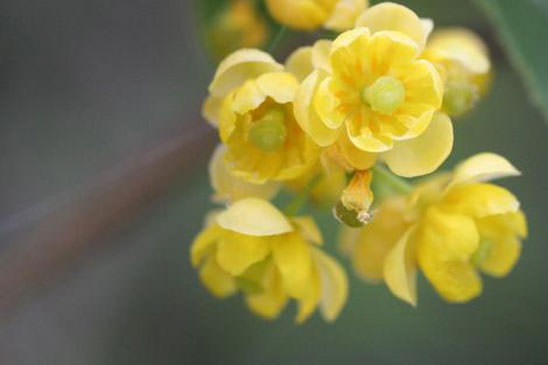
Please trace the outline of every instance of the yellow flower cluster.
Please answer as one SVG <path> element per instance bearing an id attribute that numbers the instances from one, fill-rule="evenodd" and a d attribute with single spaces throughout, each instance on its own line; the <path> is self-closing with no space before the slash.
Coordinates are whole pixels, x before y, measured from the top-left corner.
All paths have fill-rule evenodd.
<path id="1" fill-rule="evenodd" d="M 502 277 L 508 274 L 515 264 L 521 252 L 521 240 L 527 236 L 527 224 L 517 198 L 506 189 L 484 182 L 496 178 L 519 175 L 519 171 L 501 156 L 489 153 L 483 153 L 474 156 L 463 162 L 450 174 L 441 174 L 425 181 L 408 195 L 399 195 L 385 200 L 379 207 L 374 220 L 360 230 L 343 229 L 341 236 L 342 248 L 352 259 L 355 271 L 367 281 L 384 281 L 395 296 L 413 305 L 417 303 L 416 276 L 418 268 L 444 299 L 451 302 L 465 302 L 479 295 L 482 290 L 482 284 L 478 271 L 496 277 Z"/>
<path id="2" fill-rule="evenodd" d="M 490 63 L 484 43 L 471 32 L 461 29 L 433 30 L 433 21 L 421 18 L 406 7 L 388 1 L 368 8 L 365 0 L 267 0 L 268 9 L 277 20 L 296 29 L 313 29 L 322 26 L 342 32 L 333 39 L 318 39 L 314 44 L 298 48 L 281 64 L 267 52 L 251 48 L 238 49 L 219 63 L 203 106 L 203 116 L 218 132 L 221 143 L 216 149 L 209 166 L 214 201 L 228 205 L 221 213 L 212 213 L 192 245 L 192 264 L 199 269 L 201 282 L 218 298 L 241 292 L 249 309 L 265 318 L 276 318 L 291 297 L 298 302 L 297 323 L 306 320 L 318 306 L 325 320 L 334 320 L 344 306 L 348 292 L 345 270 L 321 249 L 321 234 L 311 217 L 296 216 L 301 205 L 310 199 L 319 207 L 331 206 L 335 217 L 344 224 L 343 245 L 359 276 L 371 281 L 384 281 L 397 297 L 416 304 L 415 276 L 418 268 L 446 300 L 461 302 L 477 296 L 482 291 L 478 270 L 497 277 L 507 274 L 519 256 L 521 239 L 526 235 L 526 223 L 516 198 L 503 188 L 481 182 L 490 178 L 519 174 L 503 157 L 482 153 L 462 163 L 452 174 L 436 175 L 414 188 L 401 179 L 426 175 L 436 171 L 453 150 L 453 125 L 450 118 L 468 111 L 487 90 L 490 77 Z M 283 188 L 295 197 L 282 212 L 271 203 Z M 374 192 L 383 199 L 374 200 Z M 369 211 L 375 202 L 376 212 Z"/>

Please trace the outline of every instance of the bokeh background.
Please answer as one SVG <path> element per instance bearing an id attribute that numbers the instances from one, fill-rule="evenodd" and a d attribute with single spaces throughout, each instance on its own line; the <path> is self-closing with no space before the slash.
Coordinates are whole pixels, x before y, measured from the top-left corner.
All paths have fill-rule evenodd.
<path id="1" fill-rule="evenodd" d="M 491 151 L 503 154 L 523 171 L 523 177 L 501 181 L 519 196 L 530 222 L 530 237 L 524 244 L 523 254 L 515 270 L 504 280 L 486 278 L 484 295 L 465 306 L 444 304 L 423 279 L 419 283 L 419 306 L 415 310 L 392 296 L 385 287 L 365 285 L 352 277 L 350 300 L 335 324 L 325 324 L 317 315 L 300 327 L 293 324 L 294 307 L 290 306 L 279 320 L 269 323 L 249 314 L 237 296 L 221 302 L 208 294 L 189 265 L 189 246 L 211 204 L 206 165 L 211 146 L 209 134 L 191 163 L 181 167 L 174 184 L 121 226 L 101 237 L 101 250 L 90 251 L 5 316 L 0 323 L 0 365 L 53 364 L 309 364 L 544 364 L 548 362 L 548 244 L 548 129 L 521 76 L 507 57 L 505 45 L 486 17 L 471 1 L 429 0 L 401 1 L 422 16 L 434 18 L 437 25 L 465 25 L 477 30 L 488 42 L 496 69 L 492 92 L 474 111 L 455 122 L 456 144 L 447 167 L 476 152 Z M 124 161 L 164 143 L 169 135 L 190 134 L 200 124 L 199 107 L 216 64 L 204 46 L 199 0 L 47 0 L 1 0 L 0 13 L 0 256 L 18 242 L 16 238 L 86 189 L 89 184 Z M 321 221 L 330 251 L 335 252 L 336 227 L 325 212 Z M 531 43 L 546 60 L 548 40 L 538 35 Z M 548 17 L 548 6 L 544 0 L 523 0 L 538 7 L 538 16 Z M 277 47 L 276 55 L 280 60 L 295 46 L 290 39 Z M 513 1 L 517 12 L 522 1 Z"/>

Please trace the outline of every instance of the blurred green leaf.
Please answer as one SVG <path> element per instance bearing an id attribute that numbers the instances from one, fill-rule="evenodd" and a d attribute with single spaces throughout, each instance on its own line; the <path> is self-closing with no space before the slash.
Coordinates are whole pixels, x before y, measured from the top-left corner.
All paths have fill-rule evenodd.
<path id="1" fill-rule="evenodd" d="M 546 122 L 548 122 L 548 49 L 544 41 L 548 38 L 548 3 L 544 0 L 475 0 L 479 7 L 484 10 L 499 34 L 501 41 L 511 60 L 520 73 L 526 84 L 536 105 L 541 109 Z"/>

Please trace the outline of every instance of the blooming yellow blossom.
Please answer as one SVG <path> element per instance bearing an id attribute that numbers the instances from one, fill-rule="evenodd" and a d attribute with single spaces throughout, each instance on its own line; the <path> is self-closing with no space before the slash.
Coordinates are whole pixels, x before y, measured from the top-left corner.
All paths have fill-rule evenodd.
<path id="1" fill-rule="evenodd" d="M 422 49 L 415 40 L 400 31 L 380 30 L 372 34 L 368 28 L 359 27 L 343 33 L 333 42 L 329 50 L 327 66 L 312 71 L 300 85 L 294 104 L 296 120 L 317 144 L 323 147 L 334 146 L 353 168 L 364 170 L 372 166 L 377 158 L 385 161 L 392 171 L 399 175 L 408 177 L 422 175 L 432 172 L 445 160 L 451 150 L 453 141 L 452 126 L 447 116 L 436 112 L 441 106 L 443 90 L 442 82 L 434 66 L 430 62 L 416 58 Z M 305 56 L 301 55 L 300 70 L 305 69 Z"/>
<path id="2" fill-rule="evenodd" d="M 302 30 L 313 30 L 322 27 L 338 31 L 342 31 L 352 28 L 358 15 L 368 6 L 368 0 L 267 0 L 266 3 L 270 13 L 278 22 L 292 28 Z"/>
<path id="3" fill-rule="evenodd" d="M 213 21 L 208 29 L 207 39 L 214 54 L 217 59 L 221 59 L 238 48 L 259 47 L 265 42 L 269 35 L 269 29 L 265 20 L 256 9 L 252 0 L 230 0 L 228 4 Z"/>
<path id="4" fill-rule="evenodd" d="M 209 89 L 211 94 L 204 104 L 203 114 L 210 123 L 218 127 L 221 140 L 227 147 L 225 158 L 225 166 L 232 174 L 254 183 L 263 183 L 270 180 L 286 180 L 298 178 L 317 162 L 319 150 L 313 141 L 304 132 L 295 121 L 293 111 L 293 102 L 298 86 L 297 79 L 292 74 L 285 72 L 283 66 L 277 63 L 267 54 L 258 50 L 244 49 L 236 52 L 227 57 L 219 66 Z"/>
<path id="5" fill-rule="evenodd" d="M 212 219 L 210 223 L 196 238 L 191 247 L 191 260 L 193 265 L 199 268 L 201 280 L 213 295 L 222 298 L 232 295 L 239 291 L 243 294 L 247 305 L 251 311 L 267 319 L 276 318 L 291 297 L 298 302 L 296 321 L 301 324 L 319 307 L 324 320 L 335 321 L 346 301 L 348 288 L 346 274 L 340 265 L 320 249 L 322 238 L 320 231 L 311 218 L 307 217 L 286 218 L 279 210 L 266 201 L 254 198 L 247 198 L 238 201 Z"/>
<path id="6" fill-rule="evenodd" d="M 505 159 L 495 154 L 483 153 L 472 157 L 460 164 L 452 174 L 439 175 L 418 186 L 410 195 L 390 198 L 382 203 L 376 216 L 371 223 L 360 230 L 345 229 L 342 236 L 344 250 L 352 257 L 355 269 L 362 277 L 374 281 L 384 280 L 394 295 L 414 305 L 417 301 L 416 286 L 416 273 L 419 268 L 441 296 L 449 302 L 465 302 L 479 295 L 482 290 L 482 281 L 477 271 L 496 277 L 503 277 L 510 272 L 520 255 L 521 241 L 527 234 L 526 220 L 516 197 L 504 188 L 484 182 L 493 178 L 519 175 L 518 171 Z"/>
<path id="7" fill-rule="evenodd" d="M 451 116 L 457 116 L 471 109 L 487 90 L 491 76 L 491 66 L 486 45 L 478 36 L 471 31 L 461 28 L 448 28 L 435 31 L 429 39 L 424 53 L 424 57 L 434 63 L 440 72 L 444 81 L 444 89 L 443 110 Z"/>

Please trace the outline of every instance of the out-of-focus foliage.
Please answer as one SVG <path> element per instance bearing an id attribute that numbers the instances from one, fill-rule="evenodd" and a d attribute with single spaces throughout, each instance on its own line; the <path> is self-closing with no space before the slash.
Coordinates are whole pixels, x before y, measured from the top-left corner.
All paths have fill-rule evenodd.
<path id="1" fill-rule="evenodd" d="M 488 16 L 494 25 L 501 40 L 502 46 L 506 49 L 511 60 L 522 76 L 536 104 L 542 111 L 548 123 L 548 49 L 545 44 L 548 37 L 548 29 L 546 22 L 548 15 L 548 2 L 544 0 L 521 0 L 517 1 L 507 0 L 475 0 Z"/>

